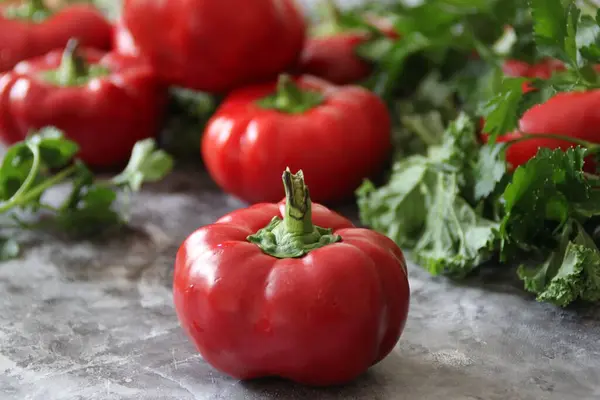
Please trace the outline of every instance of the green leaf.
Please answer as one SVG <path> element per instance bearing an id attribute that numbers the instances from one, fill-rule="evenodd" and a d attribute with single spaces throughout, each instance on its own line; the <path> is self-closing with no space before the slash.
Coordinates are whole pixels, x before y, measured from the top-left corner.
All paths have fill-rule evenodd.
<path id="1" fill-rule="evenodd" d="M 392 104 L 393 110 L 399 121 L 394 134 L 394 142 L 397 150 L 395 157 L 403 157 L 416 153 L 421 154 L 425 153 L 427 147 L 442 144 L 446 127 L 450 121 L 456 118 L 457 111 L 453 96 L 453 88 L 445 82 L 441 82 L 441 78 L 438 73 L 432 73 L 421 82 L 410 99 L 398 101 Z"/>
<path id="2" fill-rule="evenodd" d="M 497 185 L 505 175 L 507 170 L 505 158 L 506 145 L 497 143 L 493 145 L 485 145 L 480 148 L 480 152 L 475 170 L 476 175 L 474 193 L 474 198 L 478 201 L 487 197 L 494 192 Z"/>
<path id="3" fill-rule="evenodd" d="M 492 97 L 496 94 L 501 87 L 504 75 L 501 69 L 483 60 L 471 61 L 460 71 L 453 76 L 450 83 L 458 96 L 463 110 L 471 114 L 475 113 Z"/>
<path id="4" fill-rule="evenodd" d="M 600 9 L 596 12 L 596 17 L 595 19 L 588 16 L 582 16 L 577 33 L 577 44 L 580 48 L 579 50 L 581 55 L 587 62 L 594 63 L 600 62 Z"/>
<path id="5" fill-rule="evenodd" d="M 561 79 L 564 75 L 557 75 L 548 80 L 540 79 L 514 78 L 504 78 L 502 82 L 498 87 L 496 94 L 480 107 L 479 113 L 485 117 L 485 124 L 483 130 L 490 135 L 489 142 L 494 143 L 499 134 L 501 135 L 512 132 L 518 128 L 518 124 L 522 116 L 536 104 L 540 104 L 545 102 L 559 90 L 559 86 L 563 83 Z M 528 83 L 536 89 L 523 94 L 523 84 Z M 560 90 L 573 90 L 572 81 L 570 79 L 564 82 L 568 84 Z"/>
<path id="6" fill-rule="evenodd" d="M 32 143 L 39 147 L 41 161 L 47 168 L 61 168 L 71 162 L 79 150 L 79 146 L 74 142 L 65 138 L 60 130 L 52 127 L 48 127 L 41 130 L 36 134 L 27 139 L 27 142 Z"/>
<path id="7" fill-rule="evenodd" d="M 33 154 L 25 142 L 19 142 L 8 149 L 2 161 L 0 168 L 0 192 L 4 201 L 10 199 L 22 186 L 31 173 L 33 162 Z"/>
<path id="8" fill-rule="evenodd" d="M 461 278 L 490 257 L 496 244 L 496 231 L 498 224 L 483 217 L 482 211 L 472 206 L 467 199 L 473 195 L 474 168 L 479 152 L 474 122 L 462 113 L 456 120 L 451 123 L 444 134 L 442 145 L 430 147 L 427 156 L 417 155 L 396 162 L 389 183 L 377 189 L 369 182 L 365 183 L 357 193 L 361 221 L 388 236 L 401 246 L 412 251 L 413 258 L 434 274 L 446 274 Z"/>
<path id="9" fill-rule="evenodd" d="M 155 182 L 163 178 L 170 173 L 173 167 L 173 159 L 163 150 L 157 149 L 156 142 L 152 139 L 146 139 L 136 143 L 134 147 L 128 164 L 123 171 L 112 179 L 113 183 L 119 186 L 125 186 L 134 191 L 139 191 L 143 183 L 148 182 Z"/>
<path id="10" fill-rule="evenodd" d="M 565 224 L 567 219 L 576 214 L 577 204 L 584 204 L 590 201 L 590 187 L 582 170 L 586 150 L 578 147 L 565 151 L 540 148 L 536 156 L 523 165 L 517 168 L 503 194 L 505 216 L 502 221 L 500 230 L 503 242 L 503 256 L 507 255 L 511 247 L 516 247 L 527 250 L 537 247 L 544 248 L 551 248 L 555 243 L 555 229 Z"/>
<path id="11" fill-rule="evenodd" d="M 384 187 L 376 188 L 370 181 L 366 181 L 357 191 L 360 218 L 362 223 L 370 226 L 374 229 L 385 234 L 401 246 L 411 247 L 415 245 L 424 227 L 427 213 L 426 206 L 424 202 L 422 189 L 432 184 L 431 167 L 425 157 L 416 155 L 394 165 L 390 181 Z"/>
<path id="12" fill-rule="evenodd" d="M 428 48 L 431 44 L 428 39 L 419 33 L 403 35 L 402 40 L 396 40 L 385 52 L 380 48 L 376 49 L 368 46 L 376 46 L 378 42 L 383 43 L 381 40 L 371 45 L 368 43 L 364 49 L 359 46 L 358 54 L 372 60 L 377 56 L 376 52 L 379 51 L 382 53 L 375 68 L 376 72 L 368 81 L 366 85 L 371 89 L 386 99 L 393 95 L 397 82 L 404 71 L 405 66 L 410 57 Z"/>
<path id="13" fill-rule="evenodd" d="M 565 226 L 561 235 L 562 239 L 557 249 L 553 251 L 545 262 L 536 268 L 529 268 L 525 266 L 521 266 L 518 271 L 518 275 L 524 282 L 526 290 L 536 294 L 538 301 L 547 302 L 564 307 L 578 300 L 590 302 L 600 301 L 600 252 L 594 242 L 581 225 L 573 221 Z"/>
<path id="14" fill-rule="evenodd" d="M 565 46 L 566 39 L 568 35 L 568 27 L 567 14 L 560 0 L 530 0 L 529 2 L 534 23 L 533 27 L 536 42 L 538 47 L 545 55 L 557 57 L 564 61 L 568 62 Z"/>
<path id="15" fill-rule="evenodd" d="M 416 261 L 429 271 L 433 275 L 446 274 L 462 278 L 482 263 L 488 260 L 492 254 L 495 246 L 496 232 L 498 224 L 485 219 L 460 196 L 457 175 L 450 173 L 437 174 L 435 184 L 425 188 L 423 200 L 427 210 L 425 229 L 413 250 L 412 254 Z"/>
<path id="16" fill-rule="evenodd" d="M 459 182 L 463 187 L 473 182 L 473 168 L 476 164 L 479 152 L 480 145 L 478 140 L 474 121 L 462 112 L 456 119 L 449 124 L 444 134 L 444 140 L 440 146 L 433 146 L 429 148 L 428 155 L 431 160 L 445 166 L 444 169 L 451 170 L 457 173 L 459 178 Z"/>
<path id="17" fill-rule="evenodd" d="M 379 37 L 379 38 L 368 40 L 356 46 L 355 51 L 358 56 L 368 61 L 375 62 L 379 61 L 383 58 L 390 52 L 394 45 L 395 41 L 387 37 Z"/>
<path id="18" fill-rule="evenodd" d="M 497 136 L 510 132 L 516 128 L 520 116 L 520 112 L 523 96 L 522 86 L 528 80 L 524 78 L 505 78 L 497 94 L 484 104 L 480 112 L 485 118 L 484 132 L 491 134 L 490 141 L 493 142 Z"/>
<path id="19" fill-rule="evenodd" d="M 567 8 L 566 27 L 566 35 L 564 40 L 564 44 L 565 52 L 568 58 L 566 61 L 573 65 L 576 68 L 578 65 L 578 48 L 576 40 L 577 36 L 578 26 L 579 19 L 581 15 L 580 11 L 574 3 L 570 3 Z"/>

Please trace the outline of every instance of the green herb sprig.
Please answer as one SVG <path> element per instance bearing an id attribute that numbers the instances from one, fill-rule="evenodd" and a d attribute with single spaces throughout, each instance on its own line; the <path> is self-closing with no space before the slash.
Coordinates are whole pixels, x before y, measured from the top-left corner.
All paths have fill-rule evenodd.
<path id="1" fill-rule="evenodd" d="M 0 228 L 53 229 L 78 237 L 94 235 L 119 226 L 125 222 L 123 215 L 119 211 L 116 203 L 119 192 L 130 193 L 138 191 L 144 183 L 158 181 L 167 175 L 173 167 L 173 159 L 163 151 L 157 148 L 153 139 L 147 139 L 136 143 L 127 167 L 119 174 L 109 179 L 98 179 L 76 156 L 79 149 L 76 143 L 65 138 L 59 130 L 50 127 L 45 128 L 8 148 L 0 166 L 0 215 L 12 224 L 0 225 Z M 71 186 L 70 192 L 58 206 L 48 203 L 45 195 L 52 187 L 69 182 Z M 0 259 L 8 259 L 18 256 L 19 246 L 15 239 L 5 238 L 0 243 Z M 40 215 L 35 222 L 24 221 L 31 213 Z"/>

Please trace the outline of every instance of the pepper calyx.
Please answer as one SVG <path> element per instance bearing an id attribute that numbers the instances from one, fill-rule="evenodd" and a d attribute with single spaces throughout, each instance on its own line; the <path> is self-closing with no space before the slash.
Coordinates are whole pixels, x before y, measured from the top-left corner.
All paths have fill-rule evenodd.
<path id="1" fill-rule="evenodd" d="M 325 99 L 323 95 L 317 91 L 304 89 L 300 88 L 288 74 L 281 74 L 278 80 L 276 92 L 257 101 L 258 106 L 264 109 L 270 109 L 285 113 L 294 114 L 302 114 L 323 103 Z"/>
<path id="2" fill-rule="evenodd" d="M 307 187 L 304 182 L 303 172 L 299 170 L 295 175 L 287 168 L 283 175 L 283 180 L 286 196 L 285 212 L 283 218 L 274 217 L 265 228 L 261 229 L 256 233 L 247 237 L 248 241 L 260 247 L 263 252 L 277 258 L 298 258 L 307 254 L 311 251 L 342 240 L 341 236 L 334 234 L 332 229 L 315 226 L 312 222 L 312 205 Z"/>
<path id="3" fill-rule="evenodd" d="M 79 51 L 79 40 L 71 38 L 68 42 L 63 53 L 60 66 L 58 68 L 42 72 L 41 77 L 45 80 L 58 86 L 68 87 L 69 86 L 80 86 L 95 78 L 109 75 L 110 71 L 106 68 L 100 65 L 94 64 L 88 64 Z"/>

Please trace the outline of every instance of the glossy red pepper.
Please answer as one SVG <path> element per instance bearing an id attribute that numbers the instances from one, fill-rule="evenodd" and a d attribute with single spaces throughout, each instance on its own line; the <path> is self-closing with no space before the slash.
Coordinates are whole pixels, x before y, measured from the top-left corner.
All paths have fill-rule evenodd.
<path id="1" fill-rule="evenodd" d="M 597 107 L 600 103 L 600 89 L 586 92 L 565 92 L 557 94 L 544 103 L 534 106 L 525 113 L 519 122 L 519 131 L 532 135 L 549 134 L 565 136 L 572 138 L 576 141 L 578 139 L 593 143 L 600 143 L 600 114 Z M 576 145 L 573 141 L 563 140 L 559 138 L 540 137 L 520 141 L 509 145 L 506 155 L 507 162 L 514 168 L 526 163 L 530 159 L 535 156 L 539 148 L 544 147 L 554 149 L 559 148 L 565 150 Z M 520 138 L 522 134 L 518 132 L 499 137 L 497 142 L 509 142 Z M 594 171 L 596 165 L 588 159 L 585 167 L 587 171 Z"/>
<path id="2" fill-rule="evenodd" d="M 354 29 L 346 29 L 337 21 L 339 12 L 334 5 L 328 1 L 331 15 L 329 24 L 334 26 L 328 33 L 314 36 L 308 39 L 300 59 L 299 70 L 303 73 L 320 77 L 336 84 L 346 84 L 355 83 L 368 77 L 372 70 L 372 65 L 357 54 L 357 47 L 366 42 L 372 37 L 370 33 Z M 398 39 L 399 37 L 393 26 L 383 19 L 369 19 L 371 23 L 390 39 Z"/>
<path id="3" fill-rule="evenodd" d="M 278 83 L 255 85 L 236 90 L 227 97 L 210 120 L 202 139 L 202 155 L 209 173 L 223 190 L 248 202 L 274 202 L 281 198 L 280 171 L 288 166 L 295 169 L 304 168 L 313 199 L 318 202 L 330 203 L 349 198 L 364 179 L 380 171 L 391 149 L 390 118 L 386 106 L 377 96 L 365 89 L 357 86 L 337 86 L 315 77 L 304 76 L 294 80 L 283 74 Z"/>
<path id="4" fill-rule="evenodd" d="M 63 131 L 66 137 L 76 142 L 81 147 L 78 157 L 93 167 L 107 167 L 126 162 L 135 143 L 139 140 L 154 136 L 157 132 L 166 101 L 166 91 L 150 67 L 136 59 L 113 54 L 106 54 L 93 49 L 77 49 L 77 41 L 71 40 L 65 51 L 55 51 L 37 59 L 21 62 L 11 71 L 0 76 L 0 139 L 8 145 L 24 139 L 31 132 L 47 126 L 53 126 Z"/>
<path id="5" fill-rule="evenodd" d="M 197 347 L 204 360 L 222 372 L 239 379 L 249 379 L 267 376 L 278 376 L 309 385 L 334 385 L 350 381 L 387 356 L 399 340 L 407 318 L 410 294 L 404 257 L 400 249 L 388 238 L 371 230 L 356 228 L 350 221 L 320 205 L 312 205 L 301 174 L 292 175 L 288 170 L 284 175 L 286 201 L 279 204 L 260 204 L 228 214 L 213 224 L 200 228 L 186 239 L 177 253 L 174 275 L 174 303 L 182 326 Z"/>
<path id="6" fill-rule="evenodd" d="M 0 73 L 10 70 L 19 62 L 31 58 L 43 55 L 53 50 L 64 48 L 70 38 L 77 38 L 82 46 L 97 48 L 103 50 L 109 50 L 111 45 L 112 26 L 97 9 L 92 6 L 81 4 L 66 7 L 54 13 L 44 6 L 42 0 L 29 0 L 21 5 L 13 5 L 0 9 L 0 37 L 2 41 L 0 45 Z"/>
<path id="7" fill-rule="evenodd" d="M 113 46 L 114 50 L 120 54 L 135 57 L 140 57 L 140 51 L 136 44 L 134 37 L 131 33 L 124 25 L 120 17 L 115 23 L 114 33 L 113 38 Z"/>
<path id="8" fill-rule="evenodd" d="M 178 86 L 210 92 L 223 92 L 251 82 L 272 79 L 279 73 L 296 63 L 304 43 L 306 27 L 303 15 L 293 0 L 253 0 L 250 6 L 246 0 L 172 0 L 166 1 L 144 0 L 125 0 L 122 17 L 123 27 L 131 33 L 142 55 L 146 56 L 165 81 Z"/>

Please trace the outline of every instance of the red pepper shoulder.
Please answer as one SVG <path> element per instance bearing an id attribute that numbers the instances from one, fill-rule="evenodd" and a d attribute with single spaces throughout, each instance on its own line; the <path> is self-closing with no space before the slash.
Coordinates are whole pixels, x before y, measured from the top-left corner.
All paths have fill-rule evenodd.
<path id="1" fill-rule="evenodd" d="M 64 50 L 58 49 L 50 52 L 44 55 L 20 62 L 14 68 L 15 73 L 24 75 L 33 74 L 39 72 L 58 68 L 61 64 Z M 100 50 L 93 48 L 83 48 L 78 49 L 79 53 L 88 63 L 95 64 L 100 62 L 106 53 Z"/>

